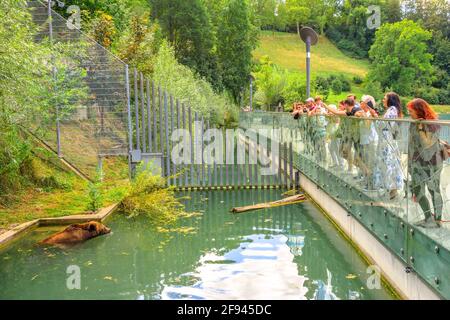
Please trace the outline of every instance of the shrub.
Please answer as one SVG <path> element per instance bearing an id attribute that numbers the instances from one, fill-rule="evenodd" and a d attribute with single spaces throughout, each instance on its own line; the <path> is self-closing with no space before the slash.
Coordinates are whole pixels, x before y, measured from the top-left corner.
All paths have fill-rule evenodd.
<path id="1" fill-rule="evenodd" d="M 103 197 L 101 191 L 102 184 L 101 179 L 101 173 L 97 171 L 97 175 L 94 181 L 89 183 L 88 188 L 88 193 L 89 199 L 88 210 L 95 212 L 103 206 Z"/>
<path id="2" fill-rule="evenodd" d="M 359 85 L 363 83 L 363 78 L 359 76 L 354 76 L 353 79 L 353 83 L 357 85 Z"/>
<path id="3" fill-rule="evenodd" d="M 177 219 L 185 215 L 184 207 L 176 197 L 173 189 L 168 187 L 165 179 L 159 176 L 155 176 L 149 170 L 145 170 L 138 174 L 133 182 L 127 195 L 122 202 L 121 207 L 123 212 L 130 217 L 145 216 L 149 218 L 151 223 L 155 225 L 169 225 L 175 223 Z"/>
<path id="4" fill-rule="evenodd" d="M 332 81 L 331 86 L 332 91 L 336 94 L 340 94 L 343 90 L 342 82 L 338 79 L 336 79 Z"/>
<path id="5" fill-rule="evenodd" d="M 341 85 L 342 91 L 347 92 L 351 91 L 351 84 L 349 79 L 345 76 L 341 74 L 336 78 L 341 82 Z"/>
<path id="6" fill-rule="evenodd" d="M 284 89 L 282 95 L 285 102 L 286 107 L 290 108 L 293 103 L 306 100 L 306 87 L 304 79 L 300 74 L 296 73 L 290 73 L 287 77 L 287 84 Z"/>
<path id="7" fill-rule="evenodd" d="M 415 93 L 415 97 L 421 98 L 428 102 L 430 104 L 441 104 L 440 97 L 441 90 L 436 88 L 428 87 L 422 87 L 424 88 L 419 88 Z"/>
<path id="8" fill-rule="evenodd" d="M 155 81 L 181 102 L 190 106 L 206 119 L 220 126 L 224 125 L 226 117 L 235 119 L 228 119 L 227 122 L 233 122 L 237 117 L 237 106 L 234 104 L 229 96 L 223 93 L 219 94 L 214 91 L 211 84 L 197 75 L 189 68 L 179 63 L 175 57 L 173 48 L 164 40 L 155 59 L 153 78 Z"/>

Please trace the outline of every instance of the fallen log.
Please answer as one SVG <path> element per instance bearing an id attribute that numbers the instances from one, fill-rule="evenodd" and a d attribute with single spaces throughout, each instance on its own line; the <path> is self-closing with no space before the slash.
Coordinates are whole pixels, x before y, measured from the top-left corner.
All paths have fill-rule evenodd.
<path id="1" fill-rule="evenodd" d="M 299 203 L 303 202 L 307 200 L 306 196 L 304 194 L 300 194 L 298 195 L 292 196 L 279 200 L 271 202 L 266 203 L 262 203 L 248 206 L 232 208 L 230 212 L 233 213 L 243 213 L 245 212 L 257 210 L 271 208 L 288 205 Z"/>

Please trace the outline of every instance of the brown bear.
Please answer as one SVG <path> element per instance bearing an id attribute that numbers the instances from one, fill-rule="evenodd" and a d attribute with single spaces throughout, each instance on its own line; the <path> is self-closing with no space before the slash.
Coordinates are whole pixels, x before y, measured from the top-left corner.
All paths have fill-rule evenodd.
<path id="1" fill-rule="evenodd" d="M 101 223 L 93 221 L 86 223 L 82 224 L 75 224 L 68 227 L 63 231 L 55 234 L 41 241 L 42 244 L 55 244 L 70 245 L 79 243 L 101 235 L 108 234 L 112 230 Z"/>

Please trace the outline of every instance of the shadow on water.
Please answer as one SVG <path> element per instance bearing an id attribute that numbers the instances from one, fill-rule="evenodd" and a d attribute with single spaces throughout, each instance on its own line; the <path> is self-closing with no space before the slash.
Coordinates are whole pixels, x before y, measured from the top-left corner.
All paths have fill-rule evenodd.
<path id="1" fill-rule="evenodd" d="M 178 226 L 183 230 L 196 230 L 189 233 L 177 231 L 157 232 L 142 218 L 130 220 L 119 214 L 113 215 L 107 223 L 113 230 L 112 234 L 97 238 L 70 249 L 62 249 L 35 245 L 38 241 L 56 230 L 40 228 L 0 253 L 0 299 L 218 299 L 391 299 L 385 288 L 370 291 L 365 284 L 370 274 L 366 273 L 367 266 L 354 250 L 312 204 L 307 203 L 236 215 L 229 214 L 231 207 L 276 200 L 281 197 L 281 190 L 241 190 L 236 191 L 215 191 L 186 193 L 191 199 L 185 201 L 188 211 L 199 212 L 200 215 L 181 220 Z M 69 266 L 79 267 L 81 278 L 81 290 L 69 290 L 66 284 L 72 273 L 66 273 Z"/>

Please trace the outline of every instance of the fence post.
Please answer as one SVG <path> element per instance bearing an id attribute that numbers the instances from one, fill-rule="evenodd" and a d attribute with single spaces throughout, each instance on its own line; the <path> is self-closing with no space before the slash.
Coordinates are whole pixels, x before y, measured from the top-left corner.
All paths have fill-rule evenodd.
<path id="1" fill-rule="evenodd" d="M 188 123 L 189 129 L 188 127 L 190 138 L 191 147 L 190 150 L 190 160 L 191 158 L 190 165 L 190 186 L 193 187 L 195 182 L 194 181 L 194 143 L 192 137 L 192 110 L 190 106 L 188 106 Z"/>
<path id="2" fill-rule="evenodd" d="M 56 117 L 56 130 L 57 154 L 61 159 L 61 132 L 60 128 L 59 109 L 58 101 L 56 101 L 55 111 Z M 47 11 L 49 23 L 49 38 L 51 46 L 53 47 L 53 25 L 52 8 L 51 10 L 53 0 L 48 0 L 48 6 Z M 54 57 L 53 54 L 51 58 L 52 62 L 52 73 L 54 84 L 54 89 L 57 90 L 56 87 L 57 70 L 55 64 Z"/>
<path id="3" fill-rule="evenodd" d="M 176 101 L 177 117 L 177 129 L 181 129 L 181 110 L 179 100 Z M 178 172 L 180 172 L 180 166 L 176 166 L 176 172 L 179 176 L 179 178 L 178 185 L 181 186 L 183 185 L 182 175 Z"/>
<path id="4" fill-rule="evenodd" d="M 200 129 L 201 134 L 201 138 L 200 142 L 201 148 L 201 171 L 202 183 L 202 187 L 206 187 L 205 170 L 204 165 L 203 150 L 204 152 L 203 145 L 205 131 L 204 128 L 204 117 L 202 114 L 201 119 L 201 131 Z"/>
<path id="5" fill-rule="evenodd" d="M 171 166 L 170 165 L 170 150 L 169 133 L 168 112 L 168 100 L 167 93 L 165 90 L 164 95 L 164 114 L 165 120 L 164 118 L 165 133 L 165 137 L 166 143 L 165 148 L 166 148 L 165 152 L 166 156 L 166 175 L 168 178 L 168 184 L 170 185 Z"/>
<path id="6" fill-rule="evenodd" d="M 293 160 L 293 147 L 292 138 L 291 141 L 289 144 L 289 162 L 290 166 L 289 170 L 290 176 L 290 184 L 294 184 L 294 175 Z M 294 185 L 294 189 L 295 189 L 295 185 Z"/>
<path id="7" fill-rule="evenodd" d="M 128 127 L 128 134 L 129 150 L 130 154 L 133 149 L 133 132 L 132 125 L 131 104 L 130 90 L 129 71 L 129 67 L 127 64 L 125 67 L 126 88 L 127 102 L 127 107 Z"/>
<path id="8" fill-rule="evenodd" d="M 142 71 L 140 74 L 140 86 L 141 106 L 141 117 L 142 137 L 142 152 L 146 152 L 147 151 L 146 134 L 145 107 L 144 87 L 144 77 Z"/>
<path id="9" fill-rule="evenodd" d="M 173 134 L 174 130 L 174 100 L 172 94 L 170 97 L 170 111 L 169 109 L 170 115 L 170 129 L 169 136 L 171 136 Z M 171 144 L 171 139 L 169 139 L 169 143 L 171 146 L 168 151 L 168 155 L 171 163 L 172 168 L 171 172 L 173 176 L 173 178 L 172 180 L 174 185 L 176 185 L 176 176 L 175 178 L 176 172 L 176 167 L 175 162 L 173 162 L 171 158 L 171 154 L 173 146 L 172 142 Z"/>
<path id="10" fill-rule="evenodd" d="M 187 187 L 189 183 L 188 180 L 188 164 L 184 163 L 183 166 L 184 182 L 184 186 Z M 184 104 L 182 105 L 183 127 L 185 133 L 186 131 L 186 112 L 186 108 Z M 184 147 L 185 149 L 189 146 L 185 145 Z"/>
<path id="11" fill-rule="evenodd" d="M 157 125 L 157 115 L 156 100 L 155 96 L 156 94 L 155 85 L 153 81 L 152 82 L 152 108 L 151 108 L 153 116 L 153 146 L 154 152 L 157 152 L 158 150 L 158 142 L 157 138 L 158 134 Z"/>
<path id="12" fill-rule="evenodd" d="M 148 149 L 150 153 L 153 151 L 152 141 L 152 137 L 154 133 L 152 133 L 152 129 L 151 120 L 152 119 L 150 99 L 150 82 L 147 78 L 146 84 L 147 102 L 147 122 L 148 138 L 148 142 L 149 148 Z"/>
<path id="13" fill-rule="evenodd" d="M 135 109 L 135 115 L 136 135 L 136 149 L 140 151 L 140 142 L 139 113 L 139 102 L 138 83 L 138 73 L 136 68 L 134 68 L 134 89 Z"/>
<path id="14" fill-rule="evenodd" d="M 283 143 L 284 155 L 284 178 L 285 186 L 289 189 L 288 171 L 287 167 L 288 165 L 288 152 L 287 143 L 285 142 Z"/>

